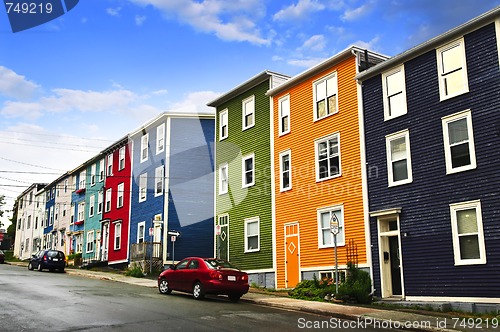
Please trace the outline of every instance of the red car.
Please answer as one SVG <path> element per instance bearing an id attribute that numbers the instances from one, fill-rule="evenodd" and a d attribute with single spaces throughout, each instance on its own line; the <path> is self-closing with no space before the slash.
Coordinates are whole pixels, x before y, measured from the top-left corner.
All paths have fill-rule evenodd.
<path id="1" fill-rule="evenodd" d="M 158 285 L 160 293 L 165 294 L 170 294 L 173 290 L 183 292 L 191 293 L 195 299 L 202 299 L 207 294 L 218 294 L 227 295 L 232 302 L 237 302 L 241 296 L 247 293 L 249 289 L 248 278 L 247 273 L 241 271 L 228 262 L 220 259 L 210 258 L 189 257 L 184 259 L 175 265 L 170 265 L 169 269 L 162 272 L 158 278 Z"/>

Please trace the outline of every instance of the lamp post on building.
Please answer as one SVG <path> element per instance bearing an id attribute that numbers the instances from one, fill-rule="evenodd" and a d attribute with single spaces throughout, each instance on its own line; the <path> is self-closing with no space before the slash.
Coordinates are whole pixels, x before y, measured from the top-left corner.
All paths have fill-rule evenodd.
<path id="1" fill-rule="evenodd" d="M 334 212 L 333 211 L 331 216 L 330 223 L 330 230 L 333 235 L 334 241 L 334 246 L 335 266 L 335 276 L 336 294 L 338 294 L 338 266 L 337 245 L 337 236 L 339 232 L 339 222 Z"/>

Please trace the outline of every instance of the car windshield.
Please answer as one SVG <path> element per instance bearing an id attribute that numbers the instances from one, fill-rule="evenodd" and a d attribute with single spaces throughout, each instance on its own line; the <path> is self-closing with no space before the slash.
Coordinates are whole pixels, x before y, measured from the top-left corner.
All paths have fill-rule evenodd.
<path id="1" fill-rule="evenodd" d="M 219 259 L 206 259 L 205 261 L 207 266 L 211 269 L 218 269 L 225 268 L 238 269 L 237 267 L 226 261 Z"/>

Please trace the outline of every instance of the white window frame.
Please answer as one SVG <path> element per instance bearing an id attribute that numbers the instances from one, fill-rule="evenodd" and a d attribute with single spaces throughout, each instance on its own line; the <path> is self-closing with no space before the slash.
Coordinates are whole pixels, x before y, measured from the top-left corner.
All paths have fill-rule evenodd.
<path id="1" fill-rule="evenodd" d="M 147 161 L 148 159 L 148 151 L 149 137 L 149 133 L 145 133 L 147 134 L 142 135 L 140 139 L 141 143 L 140 157 L 140 161 L 141 163 Z"/>
<path id="2" fill-rule="evenodd" d="M 141 202 L 146 201 L 147 197 L 147 173 L 144 173 L 139 176 L 139 202 Z"/>
<path id="3" fill-rule="evenodd" d="M 105 173 L 105 160 L 104 158 L 100 160 L 99 165 L 99 182 L 100 182 L 104 181 Z"/>
<path id="4" fill-rule="evenodd" d="M 119 208 L 123 207 L 124 203 L 124 184 L 123 182 L 119 184 L 118 183 L 117 192 L 117 208 Z"/>
<path id="5" fill-rule="evenodd" d="M 228 136 L 228 109 L 225 109 L 219 113 L 219 141 L 221 141 L 227 138 Z M 223 135 L 224 131 L 225 128 L 225 135 Z"/>
<path id="6" fill-rule="evenodd" d="M 291 158 L 291 150 L 287 150 L 280 153 L 279 156 L 280 179 L 280 191 L 282 192 L 287 191 L 292 189 L 292 179 Z M 286 188 L 283 184 L 284 174 L 285 172 L 288 172 L 288 176 L 289 184 Z M 286 157 L 284 156 L 288 156 L 288 170 L 284 170 L 283 157 Z"/>
<path id="7" fill-rule="evenodd" d="M 113 246 L 114 250 L 120 250 L 121 248 L 121 230 L 122 226 L 121 221 L 120 222 L 116 222 L 114 225 L 114 244 Z"/>
<path id="8" fill-rule="evenodd" d="M 245 244 L 245 248 L 244 252 L 247 253 L 256 252 L 260 251 L 260 218 L 258 217 L 253 217 L 244 220 L 244 224 Z M 257 248 L 255 248 L 249 249 L 249 247 L 248 238 L 251 236 L 257 236 Z M 257 230 L 258 228 L 257 234 L 249 234 L 248 229 L 248 225 L 252 223 L 257 223 Z"/>
<path id="9" fill-rule="evenodd" d="M 95 213 L 95 195 L 91 195 L 89 199 L 89 217 L 93 217 Z"/>
<path id="10" fill-rule="evenodd" d="M 404 130 L 399 132 L 392 134 L 386 136 L 386 155 L 388 178 L 388 183 L 389 187 L 401 185 L 413 182 L 412 173 L 412 169 L 411 154 L 410 145 L 409 130 Z M 395 139 L 405 138 L 406 154 L 405 158 L 397 159 L 393 159 L 391 147 L 391 144 Z M 392 168 L 393 162 L 399 161 L 405 159 L 406 159 L 406 164 L 408 177 L 405 179 L 397 181 L 394 181 L 393 166 Z"/>
<path id="11" fill-rule="evenodd" d="M 255 157 L 254 153 L 250 154 L 242 157 L 242 188 L 250 187 L 251 186 L 255 185 Z M 248 160 L 251 159 L 252 161 L 252 169 L 247 171 L 246 166 L 246 161 Z M 251 182 L 247 183 L 246 176 L 247 172 L 248 173 L 251 172 L 252 180 Z"/>
<path id="12" fill-rule="evenodd" d="M 473 132 L 472 117 L 471 110 L 469 109 L 464 111 L 453 114 L 442 118 L 443 135 L 446 169 L 446 174 L 451 174 L 455 173 L 469 170 L 477 168 L 476 160 L 474 138 Z M 466 119 L 467 127 L 468 139 L 468 143 L 470 163 L 469 165 L 460 166 L 454 168 L 452 162 L 451 146 L 449 142 L 449 124 L 462 119 Z"/>
<path id="13" fill-rule="evenodd" d="M 481 204 L 480 200 L 471 201 L 451 204 L 450 205 L 450 209 L 454 254 L 454 262 L 456 266 L 461 265 L 467 265 L 486 264 L 486 252 L 484 240 L 484 232 L 483 228 Z M 476 213 L 477 227 L 477 233 L 459 234 L 457 219 L 457 212 L 470 209 L 475 209 Z M 480 257 L 477 259 L 462 259 L 460 252 L 460 235 L 474 235 L 477 234 L 478 238 L 479 251 Z"/>
<path id="14" fill-rule="evenodd" d="M 125 167 L 125 163 L 126 147 L 124 146 L 119 149 L 119 162 L 118 169 L 119 171 L 124 169 Z"/>
<path id="15" fill-rule="evenodd" d="M 107 173 L 106 171 L 108 177 L 113 175 L 113 153 L 112 153 L 107 156 L 107 169 L 106 167 Z"/>
<path id="16" fill-rule="evenodd" d="M 165 149 L 165 123 L 163 123 L 157 127 L 156 136 L 156 154 L 162 153 Z"/>
<path id="17" fill-rule="evenodd" d="M 78 217 L 77 221 L 84 221 L 85 219 L 85 202 L 83 201 L 78 204 L 78 213 L 77 217 Z"/>
<path id="18" fill-rule="evenodd" d="M 344 213 L 344 209 L 343 205 L 334 205 L 336 206 L 331 206 L 317 209 L 318 236 L 318 248 L 334 248 L 334 237 L 330 230 L 330 220 L 332 212 L 337 212 L 337 217 L 339 225 L 339 233 L 337 236 L 337 246 L 345 246 L 345 232 Z M 329 221 L 327 226 L 323 228 L 321 217 L 323 213 L 329 213 Z M 323 236 L 323 231 L 328 231 L 328 234 L 330 234 L 330 239 L 331 243 L 325 243 Z M 340 233 L 341 235 L 340 239 L 339 237 Z"/>
<path id="19" fill-rule="evenodd" d="M 98 200 L 97 207 L 97 212 L 98 214 L 102 214 L 103 210 L 103 194 L 104 194 L 102 190 L 99 190 L 97 198 L 98 196 L 97 202 Z"/>
<path id="20" fill-rule="evenodd" d="M 339 100 L 338 95 L 338 76 L 336 70 L 326 76 L 314 82 L 313 83 L 313 99 L 314 121 L 320 120 L 328 117 L 339 112 L 338 101 Z M 326 115 L 322 116 L 318 115 L 318 109 L 317 105 L 322 99 L 325 103 Z M 335 111 L 330 112 L 328 106 L 328 97 L 336 95 L 335 106 Z M 325 95 L 323 99 L 321 95 L 318 95 L 318 91 L 319 86 L 324 83 L 325 85 Z M 328 94 L 328 85 L 329 81 L 333 83 L 333 93 Z M 329 80 L 333 79 L 333 81 Z"/>
<path id="21" fill-rule="evenodd" d="M 87 238 L 86 249 L 86 253 L 92 253 L 94 250 L 94 230 L 92 230 L 87 232 Z"/>
<path id="22" fill-rule="evenodd" d="M 155 197 L 163 195 L 164 187 L 164 166 L 160 166 L 155 169 Z"/>
<path id="23" fill-rule="evenodd" d="M 112 192 L 112 188 L 108 188 L 107 190 L 106 188 L 105 201 L 105 212 L 110 212 L 111 210 Z"/>
<path id="24" fill-rule="evenodd" d="M 86 170 L 82 171 L 81 170 L 79 177 L 79 188 L 77 189 L 85 189 L 86 187 Z"/>
<path id="25" fill-rule="evenodd" d="M 468 78 L 467 69 L 465 49 L 465 43 L 463 38 L 461 38 L 436 49 L 437 65 L 438 71 L 438 75 L 440 98 L 441 101 L 469 92 Z M 455 70 L 448 73 L 444 73 L 443 62 L 443 53 L 449 51 L 456 47 L 460 47 L 459 51 L 462 58 L 460 59 L 461 65 L 460 69 Z M 446 79 L 448 79 L 450 74 L 459 71 L 457 70 L 461 70 L 461 79 L 463 84 L 462 88 L 453 93 L 447 93 L 446 88 Z"/>
<path id="26" fill-rule="evenodd" d="M 285 96 L 278 99 L 279 117 L 279 136 L 285 135 L 286 134 L 290 132 L 290 94 Z M 283 119 L 284 119 L 288 117 L 287 128 L 284 128 L 283 123 Z"/>
<path id="27" fill-rule="evenodd" d="M 90 185 L 93 186 L 96 184 L 97 170 L 97 164 L 92 164 L 91 167 L 91 172 L 90 177 L 91 175 Z"/>
<path id="28" fill-rule="evenodd" d="M 242 101 L 242 130 L 245 130 L 251 128 L 255 126 L 255 96 L 253 95 Z M 246 120 L 247 116 L 251 120 L 249 124 L 246 124 Z"/>
<path id="29" fill-rule="evenodd" d="M 228 193 L 228 177 L 229 179 L 228 170 L 228 163 L 224 163 L 219 166 L 219 195 L 225 194 Z"/>
<path id="30" fill-rule="evenodd" d="M 138 223 L 137 234 L 137 243 L 141 243 L 145 242 L 145 232 L 146 228 L 145 221 Z M 142 237 L 141 234 L 141 226 L 142 228 Z"/>
<path id="31" fill-rule="evenodd" d="M 341 150 L 340 133 L 334 133 L 334 134 L 315 140 L 315 160 L 316 178 L 316 182 L 320 182 L 342 176 L 342 167 Z M 319 155 L 319 145 L 324 142 L 328 142 L 335 138 L 337 138 L 338 151 L 337 155 L 339 160 L 338 174 L 330 174 L 330 166 L 328 167 L 328 177 L 320 178 Z M 328 165 L 330 165 L 329 143 L 327 143 L 327 150 L 328 156 L 327 155 Z"/>
<path id="32" fill-rule="evenodd" d="M 404 65 L 400 66 L 382 74 L 383 97 L 384 107 L 384 120 L 388 120 L 407 114 L 407 106 L 406 93 L 405 76 Z M 402 103 L 401 108 L 402 109 L 396 112 L 391 110 L 391 105 L 390 101 L 392 97 L 399 96 L 397 95 L 401 95 Z M 400 85 L 402 89 L 393 89 L 395 88 L 388 83 L 393 81 L 388 78 L 396 78 L 397 85 Z M 396 75 L 401 75 L 398 77 L 394 76 Z"/>

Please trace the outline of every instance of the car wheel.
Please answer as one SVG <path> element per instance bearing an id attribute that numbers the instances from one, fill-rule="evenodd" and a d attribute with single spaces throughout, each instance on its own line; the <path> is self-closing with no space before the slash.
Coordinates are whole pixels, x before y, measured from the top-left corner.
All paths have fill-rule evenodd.
<path id="1" fill-rule="evenodd" d="M 39 263 L 38 267 L 38 271 L 42 272 L 41 271 L 43 270 L 42 263 Z"/>
<path id="2" fill-rule="evenodd" d="M 166 279 L 162 279 L 159 284 L 159 292 L 162 294 L 169 294 L 173 291 L 169 288 L 168 281 Z"/>
<path id="3" fill-rule="evenodd" d="M 29 270 L 33 270 L 34 268 L 31 261 L 30 263 L 29 261 L 28 268 Z"/>
<path id="4" fill-rule="evenodd" d="M 228 296 L 230 301 L 234 303 L 238 302 L 241 296 L 242 295 L 236 294 L 232 294 Z"/>
<path id="5" fill-rule="evenodd" d="M 199 300 L 203 299 L 204 298 L 204 294 L 202 285 L 200 282 L 196 282 L 193 287 L 193 295 L 194 299 Z"/>

